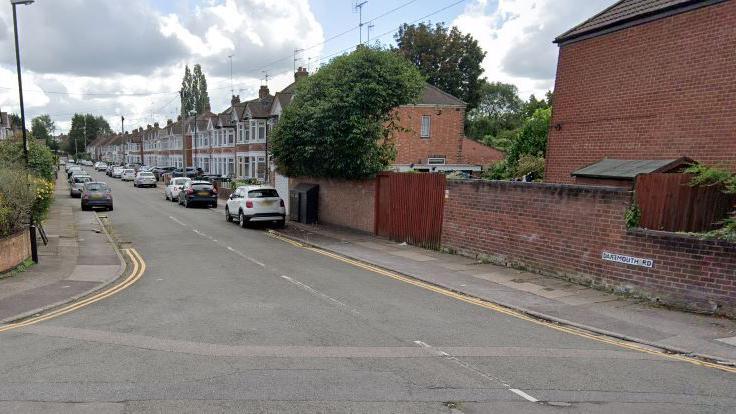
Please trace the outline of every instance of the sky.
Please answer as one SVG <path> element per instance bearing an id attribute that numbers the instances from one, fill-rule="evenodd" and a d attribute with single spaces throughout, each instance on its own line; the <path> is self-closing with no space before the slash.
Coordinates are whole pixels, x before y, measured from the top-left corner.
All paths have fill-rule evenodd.
<path id="1" fill-rule="evenodd" d="M 17 8 L 27 127 L 34 116 L 49 114 L 58 126 L 57 133 L 68 131 L 73 113 L 90 113 L 104 116 L 116 132 L 176 118 L 179 112 L 178 92 L 185 65 L 201 64 L 207 78 L 212 110 L 220 113 L 230 105 L 231 90 L 243 100 L 254 98 L 260 85 L 266 83 L 274 93 L 293 81 L 293 66 L 303 66 L 313 70 L 337 55 L 351 51 L 361 40 L 390 45 L 397 29 L 402 23 L 443 22 L 473 36 L 487 53 L 483 66 L 487 80 L 514 83 L 523 99 L 532 94 L 540 96 L 553 88 L 558 49 L 551 41 L 558 35 L 612 4 L 613 0 L 368 0 L 362 7 L 363 26 L 359 28 L 360 16 L 355 7 L 357 0 L 36 0 L 34 4 Z M 0 110 L 19 113 L 19 106 L 11 6 L 6 2 L 0 8 Z"/>

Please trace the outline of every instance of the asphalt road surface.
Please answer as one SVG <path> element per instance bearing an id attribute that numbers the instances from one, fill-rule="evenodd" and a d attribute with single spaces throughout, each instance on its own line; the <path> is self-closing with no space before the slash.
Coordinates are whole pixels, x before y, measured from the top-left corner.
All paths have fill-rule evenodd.
<path id="1" fill-rule="evenodd" d="M 113 187 L 115 211 L 108 214 L 118 240 L 140 252 L 146 264 L 145 274 L 129 288 L 84 308 L 38 324 L 0 333 L 0 412 L 179 412 L 536 413 L 732 413 L 736 412 L 736 374 L 601 342 L 513 317 L 363 269 L 270 237 L 261 229 L 243 229 L 225 221 L 220 209 L 184 208 L 163 199 L 161 189 L 143 189 L 97 174 Z"/>

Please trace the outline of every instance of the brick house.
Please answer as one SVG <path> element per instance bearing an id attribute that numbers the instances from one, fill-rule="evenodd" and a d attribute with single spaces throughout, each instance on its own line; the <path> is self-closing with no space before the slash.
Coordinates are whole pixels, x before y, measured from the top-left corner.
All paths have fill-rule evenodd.
<path id="1" fill-rule="evenodd" d="M 700 163 L 720 165 L 736 172 L 736 115 L 733 110 L 736 94 L 736 1 L 710 0 L 624 0 L 616 3 L 604 11 L 559 36 L 555 41 L 559 46 L 559 58 L 556 78 L 553 111 L 547 151 L 545 181 L 563 183 L 575 182 L 571 173 L 605 159 L 636 160 L 658 160 L 688 157 Z"/>

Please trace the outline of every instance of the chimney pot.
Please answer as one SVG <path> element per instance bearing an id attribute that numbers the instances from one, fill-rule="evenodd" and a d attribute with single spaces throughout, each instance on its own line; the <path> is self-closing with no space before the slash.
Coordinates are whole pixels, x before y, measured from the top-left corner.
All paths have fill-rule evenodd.
<path id="1" fill-rule="evenodd" d="M 234 106 L 236 104 L 240 103 L 240 100 L 239 95 L 232 95 L 231 101 L 231 105 Z"/>
<path id="2" fill-rule="evenodd" d="M 181 121 L 182 117 L 183 116 L 179 115 L 177 117 L 177 121 Z"/>
<path id="3" fill-rule="evenodd" d="M 295 73 L 294 76 L 296 82 L 309 76 L 306 68 L 302 67 L 299 67 Z"/>
<path id="4" fill-rule="evenodd" d="M 169 125 L 173 124 L 173 123 L 172 119 L 168 119 L 167 121 L 167 125 Z"/>
<path id="5" fill-rule="evenodd" d="M 154 128 L 159 128 L 159 123 L 157 122 L 154 123 Z"/>

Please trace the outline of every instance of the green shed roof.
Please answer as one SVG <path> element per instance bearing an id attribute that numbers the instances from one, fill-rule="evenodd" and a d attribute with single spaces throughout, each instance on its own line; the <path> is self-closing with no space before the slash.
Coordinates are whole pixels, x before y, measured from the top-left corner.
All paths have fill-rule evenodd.
<path id="1" fill-rule="evenodd" d="M 694 163 L 690 158 L 683 157 L 676 159 L 646 160 L 634 160 L 604 159 L 591 165 L 581 168 L 571 174 L 576 177 L 620 179 L 632 180 L 639 174 L 662 172 L 668 172 Z"/>

